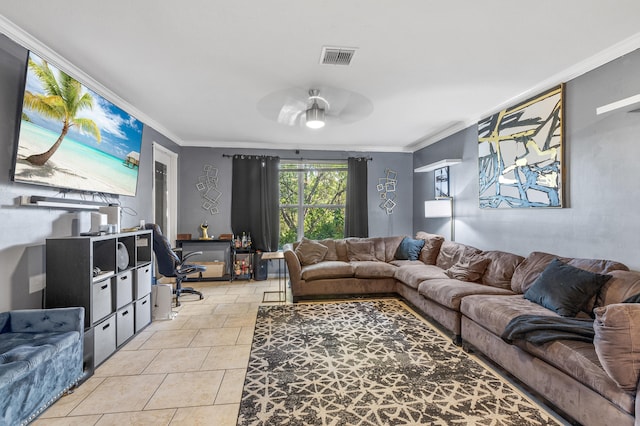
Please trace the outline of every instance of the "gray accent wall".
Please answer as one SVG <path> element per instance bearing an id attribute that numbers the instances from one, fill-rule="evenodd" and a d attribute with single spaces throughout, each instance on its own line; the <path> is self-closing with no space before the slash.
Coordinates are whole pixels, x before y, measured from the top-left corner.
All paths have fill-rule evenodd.
<path id="1" fill-rule="evenodd" d="M 90 227 L 90 216 L 88 212 L 70 212 L 60 209 L 52 209 L 20 206 L 19 198 L 24 195 L 59 196 L 58 190 L 34 185 L 15 183 L 11 180 L 11 174 L 22 87 L 21 82 L 24 76 L 28 51 L 0 34 L 0 121 L 0 214 L 0 312 L 12 309 L 38 308 L 42 306 L 45 268 L 45 238 L 71 235 L 72 219 L 78 219 L 83 226 Z M 140 219 L 150 220 L 152 216 L 151 192 L 152 188 L 152 142 L 158 142 L 169 149 L 179 152 L 179 147 L 173 142 L 146 125 L 143 131 L 143 139 L 140 163 L 140 171 L 136 197 L 119 196 L 110 199 L 123 207 L 122 227 L 131 227 L 137 225 Z M 80 198 L 76 194 L 69 198 Z"/>
<path id="2" fill-rule="evenodd" d="M 412 231 L 413 198 L 412 157 L 411 153 L 368 153 L 341 151 L 308 151 L 282 150 L 260 150 L 221 148 L 191 148 L 182 148 L 179 160 L 179 180 L 180 184 L 178 233 L 191 233 L 193 238 L 197 238 L 201 235 L 200 224 L 207 220 L 209 236 L 218 236 L 224 233 L 231 233 L 231 191 L 232 159 L 223 155 L 245 154 L 250 155 L 273 155 L 285 159 L 302 158 L 306 160 L 322 159 L 335 160 L 345 160 L 349 157 L 369 156 L 373 159 L 368 164 L 368 189 L 369 229 L 370 236 L 402 235 L 411 235 Z M 196 186 L 199 177 L 205 174 L 203 170 L 206 163 L 218 168 L 218 189 L 223 193 L 220 199 L 219 214 L 212 215 L 203 209 L 201 195 Z M 386 168 L 398 171 L 397 200 L 398 205 L 390 216 L 379 207 L 380 197 L 376 187 L 379 177 L 384 177 Z"/>
<path id="3" fill-rule="evenodd" d="M 446 158 L 461 157 L 463 162 L 450 168 L 451 190 L 454 198 L 455 240 L 482 249 L 504 250 L 525 256 L 532 251 L 543 251 L 563 256 L 613 259 L 624 263 L 634 270 L 640 270 L 640 188 L 638 176 L 640 168 L 640 114 L 623 110 L 597 116 L 596 108 L 640 93 L 640 49 L 567 82 L 565 88 L 565 141 L 564 150 L 565 209 L 479 209 L 478 204 L 478 175 L 477 126 L 473 126 L 414 153 L 413 164 L 414 168 Z M 433 199 L 433 172 L 414 174 L 414 229 L 449 235 L 448 219 L 424 219 L 423 200 Z"/>

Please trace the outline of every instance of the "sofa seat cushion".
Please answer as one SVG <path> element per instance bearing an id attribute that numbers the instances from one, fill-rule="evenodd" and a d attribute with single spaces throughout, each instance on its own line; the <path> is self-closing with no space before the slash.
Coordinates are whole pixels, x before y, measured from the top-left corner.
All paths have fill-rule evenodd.
<path id="1" fill-rule="evenodd" d="M 79 339 L 79 333 L 75 331 L 68 331 L 70 332 L 48 333 L 4 333 L 0 334 L 0 357 L 15 347 L 26 346 L 33 346 L 50 345 L 57 351 L 72 345 Z"/>
<path id="2" fill-rule="evenodd" d="M 5 385 L 21 377 L 40 365 L 52 357 L 58 352 L 77 343 L 81 335 L 76 331 L 52 333 L 6 333 L 0 334 L 0 385 Z"/>
<path id="3" fill-rule="evenodd" d="M 419 261 L 405 260 L 396 260 L 398 259 L 387 262 L 390 264 L 398 267 L 403 266 L 411 266 L 411 265 L 415 266 L 419 266 L 423 265 L 423 262 Z"/>
<path id="4" fill-rule="evenodd" d="M 354 276 L 357 278 L 393 278 L 397 267 L 387 263 L 376 261 L 358 261 L 351 264 L 354 270 Z"/>
<path id="5" fill-rule="evenodd" d="M 420 262 L 416 262 L 415 264 L 404 265 L 397 268 L 394 275 L 397 280 L 417 290 L 419 285 L 422 281 L 433 279 L 449 279 L 442 269 L 434 265 L 425 265 Z"/>
<path id="6" fill-rule="evenodd" d="M 15 361 L 4 363 L 0 363 L 0 389 L 4 388 L 10 384 L 15 382 L 21 378 L 28 374 L 32 367 L 28 361 L 24 360 L 15 360 Z"/>
<path id="7" fill-rule="evenodd" d="M 321 279 L 342 278 L 354 277 L 354 268 L 350 263 L 341 261 L 324 261 L 316 264 L 304 266 L 301 272 L 302 280 L 309 281 Z"/>
<path id="8" fill-rule="evenodd" d="M 600 363 L 593 344 L 585 342 L 566 340 L 559 340 L 539 345 L 517 340 L 516 345 L 532 355 L 550 364 L 602 395 L 622 409 L 627 412 L 633 412 L 635 403 L 634 392 L 626 392 L 617 386 L 616 382 L 607 374 Z"/>
<path id="9" fill-rule="evenodd" d="M 418 293 L 425 297 L 451 309 L 458 311 L 463 297 L 476 294 L 486 294 L 513 295 L 512 291 L 508 290 L 455 279 L 432 279 L 421 282 L 418 288 Z"/>
<path id="10" fill-rule="evenodd" d="M 514 318 L 521 315 L 546 315 L 560 317 L 556 313 L 526 299 L 521 294 L 511 295 L 470 295 L 463 298 L 460 307 L 461 313 L 470 319 L 479 324 L 496 335 L 501 336 L 509 322 Z"/>

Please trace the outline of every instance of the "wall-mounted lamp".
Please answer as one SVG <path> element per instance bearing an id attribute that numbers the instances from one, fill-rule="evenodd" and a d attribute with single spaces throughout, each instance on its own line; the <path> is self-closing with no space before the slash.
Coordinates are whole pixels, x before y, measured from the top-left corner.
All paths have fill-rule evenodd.
<path id="1" fill-rule="evenodd" d="M 454 230 L 453 207 L 453 198 L 442 198 L 440 199 L 425 201 L 425 218 L 450 218 L 451 225 L 450 236 L 450 240 L 454 242 Z"/>

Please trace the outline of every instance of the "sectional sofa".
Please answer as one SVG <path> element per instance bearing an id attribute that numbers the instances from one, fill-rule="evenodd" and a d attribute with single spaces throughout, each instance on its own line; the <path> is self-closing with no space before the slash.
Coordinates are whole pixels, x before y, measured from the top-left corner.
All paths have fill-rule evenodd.
<path id="1" fill-rule="evenodd" d="M 636 395 L 640 370 L 640 305 L 640 301 L 640 287 L 640 272 L 632 272 L 622 263 L 610 260 L 569 258 L 536 251 L 525 257 L 501 251 L 484 251 L 468 245 L 444 240 L 442 236 L 420 232 L 413 238 L 402 236 L 313 241 L 304 239 L 284 248 L 294 302 L 310 298 L 398 294 L 448 331 L 456 342 L 481 353 L 516 377 L 566 415 L 585 425 L 636 425 Z"/>

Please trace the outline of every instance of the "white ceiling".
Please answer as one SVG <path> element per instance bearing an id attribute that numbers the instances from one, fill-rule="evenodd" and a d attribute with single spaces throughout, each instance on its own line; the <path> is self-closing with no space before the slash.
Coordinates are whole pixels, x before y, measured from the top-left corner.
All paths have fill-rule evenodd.
<path id="1" fill-rule="evenodd" d="M 415 151 L 513 102 L 576 76 L 640 46 L 640 0 L 541 0 L 525 2 L 509 0 L 459 1 L 401 0 L 322 0 L 314 2 L 295 0 L 120 0 L 98 1 L 74 0 L 3 0 L 0 4 L 0 31 L 52 62 L 180 145 L 254 148 L 317 149 L 360 151 Z M 373 103 L 373 112 L 358 122 L 315 130 L 281 125 L 264 117 L 256 108 L 261 98 L 286 88 L 308 89 L 319 86 L 338 87 L 361 94 Z M 322 46 L 358 47 L 350 67 L 318 64 Z"/>

